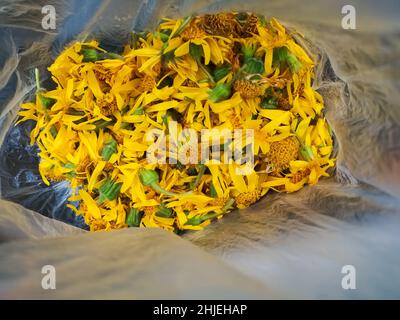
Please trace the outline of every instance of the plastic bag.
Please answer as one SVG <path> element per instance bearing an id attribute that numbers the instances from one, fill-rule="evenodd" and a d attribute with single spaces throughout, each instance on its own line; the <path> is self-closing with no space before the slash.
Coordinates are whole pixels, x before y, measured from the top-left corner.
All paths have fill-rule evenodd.
<path id="1" fill-rule="evenodd" d="M 18 203 L 24 207 L 5 201 L 0 201 L 0 260 L 0 296 L 8 298 L 22 297 L 101 298 L 308 298 L 400 297 L 400 273 L 396 267 L 400 261 L 400 240 L 398 236 L 400 193 L 400 109 L 398 105 L 400 72 L 398 61 L 400 55 L 398 5 L 397 1 L 384 1 L 377 4 L 353 0 L 357 15 L 357 30 L 343 30 L 341 25 L 343 1 L 287 1 L 219 1 L 209 4 L 205 1 L 54 1 L 57 14 L 57 29 L 43 30 L 40 23 L 42 18 L 41 7 L 47 3 L 6 1 L 0 11 L 0 145 L 0 192 L 3 199 Z M 270 194 L 248 209 L 235 211 L 202 231 L 185 233 L 181 239 L 160 230 L 124 230 L 101 234 L 85 234 L 83 221 L 64 206 L 70 193 L 64 181 L 47 187 L 41 180 L 38 170 L 37 147 L 29 145 L 29 132 L 32 122 L 13 127 L 21 100 L 31 98 L 33 86 L 33 69 L 38 66 L 43 72 L 66 44 L 75 39 L 89 36 L 100 40 L 103 46 L 118 50 L 129 38 L 129 30 L 139 31 L 153 28 L 163 16 L 179 17 L 193 12 L 244 10 L 276 17 L 288 27 L 306 34 L 303 44 L 318 62 L 314 86 L 325 98 L 326 116 L 335 133 L 338 146 L 337 166 L 331 177 L 293 194 Z M 45 292 L 40 285 L 40 267 L 52 263 L 58 271 L 59 285 L 55 291 Z M 346 265 L 353 265 L 358 272 L 357 290 L 343 290 L 341 269 Z M 56 219 L 50 221 L 37 213 Z M 169 270 L 167 276 L 159 270 Z M 77 229 L 56 220 L 81 228 Z M 93 281 L 81 281 L 88 277 Z"/>

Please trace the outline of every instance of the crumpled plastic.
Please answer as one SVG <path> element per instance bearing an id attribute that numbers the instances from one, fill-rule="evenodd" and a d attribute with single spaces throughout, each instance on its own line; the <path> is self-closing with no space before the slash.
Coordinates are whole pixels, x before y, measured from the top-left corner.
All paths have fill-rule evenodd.
<path id="1" fill-rule="evenodd" d="M 52 1 L 57 13 L 57 29 L 43 30 L 40 23 L 42 18 L 41 9 L 47 2 L 3 1 L 0 14 L 0 196 L 0 298 L 237 298 L 400 298 L 400 238 L 398 234 L 400 198 L 400 64 L 399 2 L 387 0 L 378 3 L 352 0 L 357 16 L 357 27 L 354 31 L 341 28 L 342 8 L 346 1 L 268 1 L 214 1 L 128 1 Z M 129 39 L 131 31 L 151 30 L 164 16 L 175 17 L 222 10 L 245 10 L 276 17 L 288 28 L 301 32 L 306 38 L 297 38 L 318 62 L 314 86 L 324 96 L 326 117 L 334 131 L 337 145 L 337 166 L 331 177 L 292 194 L 270 194 L 248 209 L 236 210 L 199 232 L 188 232 L 179 237 L 161 230 L 131 228 L 108 233 L 94 234 L 86 232 L 83 220 L 66 207 L 69 190 L 66 181 L 45 186 L 38 172 L 37 147 L 29 145 L 29 132 L 33 125 L 30 121 L 14 127 L 20 103 L 33 97 L 33 71 L 36 66 L 43 72 L 69 41 L 86 37 L 98 39 L 106 49 L 119 50 Z M 44 290 L 41 286 L 41 267 L 50 264 L 57 269 L 57 290 Z M 351 264 L 357 272 L 357 290 L 342 289 L 342 268 Z"/>

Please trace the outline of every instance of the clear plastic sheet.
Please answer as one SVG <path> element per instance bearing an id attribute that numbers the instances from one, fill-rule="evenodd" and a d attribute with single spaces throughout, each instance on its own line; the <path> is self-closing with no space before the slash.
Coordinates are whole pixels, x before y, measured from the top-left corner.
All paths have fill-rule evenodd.
<path id="1" fill-rule="evenodd" d="M 280 1 L 178 1 L 52 1 L 57 13 L 57 30 L 41 29 L 41 9 L 45 1 L 0 1 L 0 195 L 5 201 L 0 201 L 0 298 L 280 298 L 400 298 L 400 238 L 398 234 L 400 195 L 400 26 L 398 1 L 301 1 L 288 0 Z M 42 182 L 37 169 L 38 159 L 35 146 L 30 146 L 28 136 L 32 122 L 13 127 L 21 101 L 32 98 L 34 68 L 39 67 L 42 73 L 66 44 L 75 39 L 89 36 L 100 40 L 104 46 L 118 50 L 129 37 L 129 31 L 151 29 L 164 16 L 178 17 L 189 14 L 220 10 L 246 10 L 276 17 L 287 26 L 306 34 L 303 44 L 318 62 L 314 86 L 324 96 L 327 118 L 335 132 L 337 144 L 337 166 L 331 177 L 293 194 L 269 194 L 251 208 L 233 212 L 202 231 L 185 233 L 181 238 L 159 230 L 143 230 L 133 229 L 101 234 L 86 234 L 84 222 L 64 206 L 70 192 L 65 181 L 48 186 Z M 46 264 L 54 264 L 58 271 L 58 290 L 43 291 L 40 286 L 40 268 Z M 341 29 L 341 7 L 346 4 L 355 5 L 357 16 L 357 30 Z M 355 265 L 357 272 L 357 290 L 341 289 L 342 265 Z"/>

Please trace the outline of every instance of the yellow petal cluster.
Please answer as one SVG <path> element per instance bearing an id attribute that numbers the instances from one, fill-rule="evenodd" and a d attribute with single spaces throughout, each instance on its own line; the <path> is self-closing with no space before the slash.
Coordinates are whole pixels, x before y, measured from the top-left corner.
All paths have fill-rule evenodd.
<path id="1" fill-rule="evenodd" d="M 133 226 L 162 228 L 170 231 L 203 229 L 215 218 L 219 218 L 235 207 L 242 208 L 248 207 L 269 191 L 295 192 L 307 184 L 313 185 L 323 176 L 329 176 L 327 169 L 334 166 L 332 133 L 323 113 L 324 104 L 322 96 L 312 88 L 314 61 L 274 17 L 269 21 L 252 13 L 219 13 L 176 19 L 165 19 L 154 32 L 135 34 L 132 42 L 126 45 L 122 53 L 117 54 L 105 51 L 96 41 L 75 43 L 66 48 L 48 69 L 55 84 L 54 89 L 38 91 L 34 102 L 24 103 L 21 107 L 19 122 L 33 119 L 36 125 L 30 133 L 31 143 L 36 143 L 40 150 L 39 170 L 45 184 L 68 179 L 72 192 L 70 207 L 79 215 L 83 216 L 91 231 L 118 229 Z M 178 133 L 188 127 L 199 133 L 204 129 L 248 129 L 254 132 L 254 163 L 248 174 L 237 175 L 238 163 L 207 163 L 203 165 L 174 163 L 170 164 L 149 164 L 145 152 L 157 142 L 146 139 L 146 133 L 156 129 L 167 132 L 165 137 L 169 142 L 168 123 L 171 119 L 178 122 Z M 141 181 L 140 174 L 144 168 L 158 173 L 158 186 L 169 193 L 163 193 Z M 111 183 L 114 191 L 104 190 Z M 133 212 L 137 215 L 136 220 L 128 216 Z M 52 101 L 50 105 L 43 103 L 44 99 Z M 71 203 L 79 203 L 77 208 Z"/>

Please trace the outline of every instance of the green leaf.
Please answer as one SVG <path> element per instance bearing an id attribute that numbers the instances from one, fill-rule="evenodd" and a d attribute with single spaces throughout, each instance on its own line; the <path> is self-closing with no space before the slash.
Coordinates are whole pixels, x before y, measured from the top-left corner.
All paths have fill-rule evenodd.
<path id="1" fill-rule="evenodd" d="M 229 198 L 221 210 L 223 213 L 234 208 L 234 206 L 235 200 L 233 198 Z"/>

